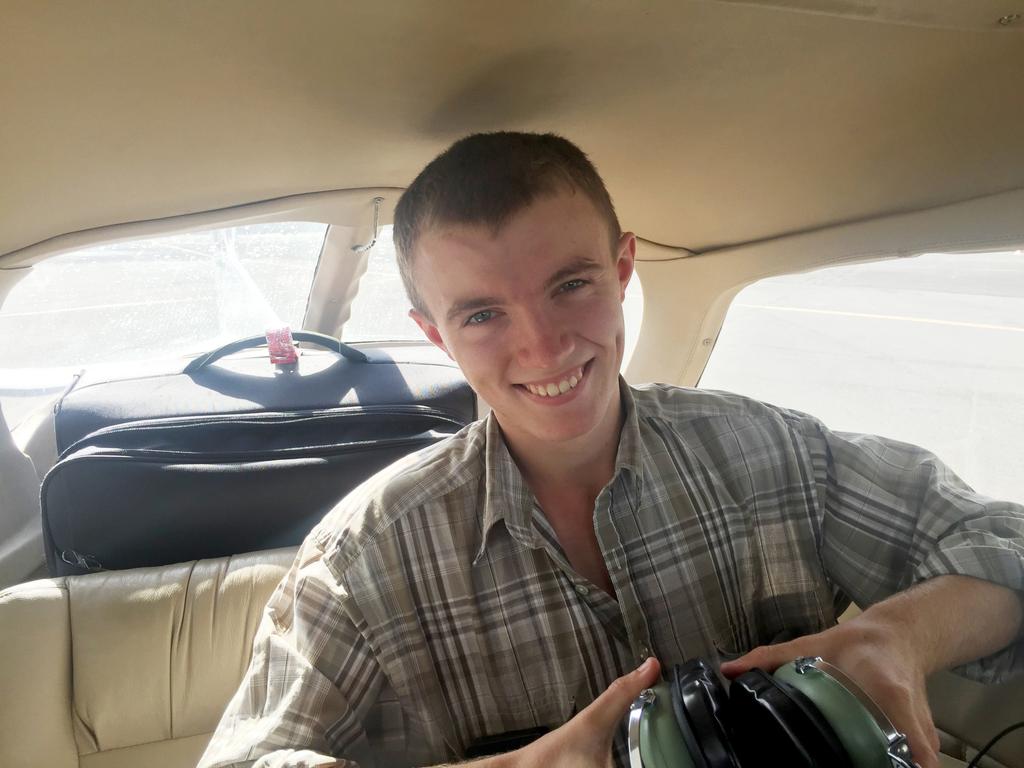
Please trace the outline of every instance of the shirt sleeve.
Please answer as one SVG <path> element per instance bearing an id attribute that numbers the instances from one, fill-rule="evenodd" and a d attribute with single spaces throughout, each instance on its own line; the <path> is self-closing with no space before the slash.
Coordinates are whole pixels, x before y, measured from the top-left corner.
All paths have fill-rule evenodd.
<path id="1" fill-rule="evenodd" d="M 311 768 L 315 766 L 351 766 L 373 764 L 363 721 L 382 687 L 383 675 L 362 634 L 358 612 L 345 590 L 328 572 L 317 544 L 311 536 L 300 550 L 297 559 L 269 601 L 254 639 L 252 659 L 240 686 L 230 702 L 197 768 Z"/>
<path id="2" fill-rule="evenodd" d="M 975 492 L 933 454 L 916 446 L 876 436 L 831 432 L 812 417 L 801 417 L 798 426 L 809 447 L 822 509 L 822 561 L 829 579 L 863 608 L 924 580 L 943 575 L 965 575 L 1012 588 L 1024 597 L 1024 505 L 992 499 Z M 959 673 L 982 682 L 995 682 L 1024 670 L 1024 632 L 1004 650 L 956 669 Z"/>

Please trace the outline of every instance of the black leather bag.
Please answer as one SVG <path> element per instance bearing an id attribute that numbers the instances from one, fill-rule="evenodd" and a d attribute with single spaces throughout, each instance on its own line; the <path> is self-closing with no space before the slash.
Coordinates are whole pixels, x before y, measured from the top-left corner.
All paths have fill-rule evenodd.
<path id="1" fill-rule="evenodd" d="M 455 365 L 423 348 L 360 350 L 340 347 L 342 351 L 305 352 L 294 367 L 271 366 L 266 356 L 232 357 L 215 366 L 218 352 L 192 362 L 185 372 L 76 386 L 59 403 L 55 421 L 59 460 L 44 479 L 41 491 L 43 526 L 48 567 L 53 576 L 163 564 L 297 544 L 348 491 L 398 458 L 453 434 L 476 418 L 476 397 Z"/>

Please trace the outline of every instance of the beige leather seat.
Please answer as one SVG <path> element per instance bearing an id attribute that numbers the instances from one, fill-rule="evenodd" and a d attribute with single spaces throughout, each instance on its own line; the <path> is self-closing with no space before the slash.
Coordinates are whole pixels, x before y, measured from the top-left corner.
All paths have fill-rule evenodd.
<path id="1" fill-rule="evenodd" d="M 292 560 L 294 548 L 191 563 L 29 582 L 0 592 L 0 767 L 5 768 L 128 768 L 187 768 L 195 765 L 248 663 L 252 638 L 266 600 Z M 1024 718 L 1024 678 L 1004 686 L 986 687 L 944 674 L 931 682 L 936 723 L 946 733 L 973 735 L 964 741 L 978 748 L 1001 725 Z M 995 750 L 1005 768 L 1024 768 L 1024 733 L 1017 732 Z M 963 744 L 953 737 L 944 739 L 947 751 L 963 756 Z M 945 756 L 943 766 L 962 766 L 966 763 Z"/>
<path id="2" fill-rule="evenodd" d="M 181 768 L 195 765 L 248 663 L 251 641 L 265 603 L 294 557 L 294 548 L 161 567 L 28 582 L 0 592 L 0 766 L 7 768 L 118 768 L 134 766 Z"/>

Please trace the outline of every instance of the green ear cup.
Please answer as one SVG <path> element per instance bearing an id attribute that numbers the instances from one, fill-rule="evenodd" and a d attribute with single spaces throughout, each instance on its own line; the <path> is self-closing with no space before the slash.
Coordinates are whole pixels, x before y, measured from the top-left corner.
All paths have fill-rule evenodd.
<path id="1" fill-rule="evenodd" d="M 904 735 L 899 734 L 878 706 L 845 673 L 820 659 L 806 658 L 781 666 L 771 678 L 758 669 L 757 686 L 743 676 L 734 681 L 727 721 L 731 718 L 731 739 L 743 738 L 746 723 L 746 736 L 754 739 L 754 747 L 764 750 L 775 731 L 762 733 L 757 730 L 761 711 L 775 719 L 791 738 L 799 740 L 800 758 L 819 767 L 825 758 L 830 765 L 845 752 L 852 768 L 914 768 Z M 701 754 L 692 754 L 686 740 L 696 734 L 684 735 L 673 707 L 673 687 L 667 680 L 644 691 L 631 707 L 627 726 L 630 768 L 700 768 L 709 764 Z M 799 728 L 795 713 L 786 708 L 795 706 L 805 720 L 812 705 L 819 712 Z M 765 692 L 777 694 L 783 699 L 765 698 Z M 831 729 L 822 745 L 814 740 L 824 738 L 826 727 Z M 786 743 L 780 742 L 774 746 L 781 752 Z M 750 755 L 740 751 L 741 760 L 746 761 Z M 754 751 L 754 760 L 761 754 Z"/>
<path id="2" fill-rule="evenodd" d="M 695 768 L 695 763 L 688 750 L 675 719 L 671 704 L 669 683 L 662 681 L 652 688 L 653 701 L 644 706 L 639 725 L 639 738 L 640 754 L 645 768 Z"/>
<path id="3" fill-rule="evenodd" d="M 802 660 L 781 666 L 773 675 L 776 680 L 790 685 L 805 695 L 818 709 L 832 727 L 856 768 L 892 768 L 893 764 L 888 754 L 889 740 L 875 719 L 856 696 L 842 684 L 826 672 Z"/>

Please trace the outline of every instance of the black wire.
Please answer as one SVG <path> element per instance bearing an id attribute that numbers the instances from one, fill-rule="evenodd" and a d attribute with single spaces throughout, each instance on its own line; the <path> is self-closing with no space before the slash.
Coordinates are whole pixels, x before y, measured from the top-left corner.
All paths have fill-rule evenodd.
<path id="1" fill-rule="evenodd" d="M 1019 728 L 1024 727 L 1024 720 L 1006 728 L 995 736 L 980 750 L 968 764 L 966 768 L 977 768 L 981 759 L 998 741 L 1011 732 Z"/>

